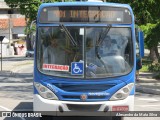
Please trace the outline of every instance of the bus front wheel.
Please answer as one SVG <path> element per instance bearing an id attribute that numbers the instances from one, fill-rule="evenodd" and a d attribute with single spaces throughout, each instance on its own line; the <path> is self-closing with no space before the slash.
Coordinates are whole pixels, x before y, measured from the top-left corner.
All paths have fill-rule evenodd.
<path id="1" fill-rule="evenodd" d="M 42 117 L 40 117 L 40 120 L 55 120 L 55 117 L 53 116 L 42 115 Z"/>
<path id="2" fill-rule="evenodd" d="M 114 116 L 116 117 L 112 117 L 112 120 L 124 120 L 124 117 L 118 117 Z"/>

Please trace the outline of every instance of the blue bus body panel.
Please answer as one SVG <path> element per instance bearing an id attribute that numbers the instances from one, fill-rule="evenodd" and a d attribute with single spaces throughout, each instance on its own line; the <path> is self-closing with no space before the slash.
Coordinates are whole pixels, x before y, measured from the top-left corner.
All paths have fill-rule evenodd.
<path id="1" fill-rule="evenodd" d="M 85 94 L 89 97 L 88 98 L 86 101 L 86 102 L 99 101 L 104 101 L 109 100 L 114 93 L 123 87 L 127 84 L 123 79 L 125 78 L 126 80 L 128 77 L 128 82 L 130 82 L 134 79 L 131 77 L 130 79 L 130 75 L 124 77 L 118 78 L 120 77 L 115 78 L 97 79 L 99 80 L 93 79 L 88 80 L 80 79 L 59 78 L 57 77 L 47 76 L 42 74 L 37 71 L 36 70 L 35 77 L 35 82 L 38 82 L 47 87 L 56 94 L 59 99 L 59 100 L 72 101 L 81 101 L 80 96 L 80 95 Z M 37 90 L 35 88 L 33 93 L 38 94 Z M 133 90 L 130 95 L 132 95 L 134 94 L 134 90 Z"/>
<path id="2" fill-rule="evenodd" d="M 48 86 L 50 86 L 49 90 L 51 90 L 58 96 L 59 100 L 72 101 L 81 101 L 80 99 L 80 95 L 85 94 L 88 96 L 86 102 L 99 101 L 106 101 L 110 99 L 113 94 L 114 94 L 120 89 L 126 85 L 130 83 L 134 83 L 135 81 L 135 63 L 136 63 L 135 59 L 134 60 L 134 66 L 132 70 L 129 74 L 123 76 L 111 78 L 101 79 L 94 79 L 86 80 L 82 79 L 64 78 L 57 77 L 45 75 L 39 72 L 37 66 L 36 62 L 37 62 L 35 58 L 34 71 L 34 81 L 42 84 L 47 87 Z M 98 2 L 58 2 L 56 3 L 46 3 L 41 5 L 38 12 L 37 20 L 39 19 L 40 12 L 44 7 L 55 6 L 106 6 L 121 7 L 128 8 L 133 16 L 133 13 L 130 6 L 126 4 L 121 4 Z M 131 27 L 133 43 L 133 49 L 135 50 L 135 37 L 134 22 L 131 23 L 133 24 L 127 25 L 123 24 L 113 25 L 114 27 L 118 26 L 118 27 L 122 26 Z M 72 23 L 64 25 L 68 26 L 107 26 L 107 24 L 77 24 Z M 38 22 L 40 21 L 37 21 L 37 27 L 42 26 L 55 26 L 59 24 L 39 24 Z M 132 91 L 131 91 L 130 95 L 134 95 L 135 91 L 134 87 Z M 34 86 L 34 94 L 38 94 L 38 93 Z M 134 15 L 131 20 L 134 21 Z M 134 51 L 134 58 L 135 58 L 135 53 Z M 36 55 L 35 53 L 35 57 L 36 59 Z M 38 36 L 37 39 L 38 41 Z"/>
<path id="3" fill-rule="evenodd" d="M 144 57 L 144 36 L 142 31 L 138 32 L 139 36 L 138 34 L 139 37 L 139 41 L 140 51 L 140 57 Z"/>

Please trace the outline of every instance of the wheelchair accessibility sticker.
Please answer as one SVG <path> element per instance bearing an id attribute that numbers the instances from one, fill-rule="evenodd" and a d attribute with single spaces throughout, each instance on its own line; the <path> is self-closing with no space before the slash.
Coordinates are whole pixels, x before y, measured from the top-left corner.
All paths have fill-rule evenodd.
<path id="1" fill-rule="evenodd" d="M 71 74 L 74 75 L 83 75 L 84 71 L 84 67 L 83 62 L 72 62 L 71 65 Z"/>

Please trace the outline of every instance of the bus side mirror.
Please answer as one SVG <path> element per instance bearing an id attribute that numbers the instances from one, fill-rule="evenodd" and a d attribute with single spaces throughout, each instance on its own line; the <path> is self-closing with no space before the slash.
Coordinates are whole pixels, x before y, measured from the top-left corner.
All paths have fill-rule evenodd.
<path id="1" fill-rule="evenodd" d="M 139 51 L 140 49 L 139 53 L 140 51 L 140 57 L 144 57 L 144 35 L 142 31 L 139 31 L 138 33 L 139 47 Z"/>

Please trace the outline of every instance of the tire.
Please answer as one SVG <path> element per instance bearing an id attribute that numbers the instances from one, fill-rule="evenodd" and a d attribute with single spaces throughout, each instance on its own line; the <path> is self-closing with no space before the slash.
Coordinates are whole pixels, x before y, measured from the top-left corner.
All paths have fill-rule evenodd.
<path id="1" fill-rule="evenodd" d="M 112 120 L 124 120 L 123 117 L 112 117 Z"/>
<path id="2" fill-rule="evenodd" d="M 42 115 L 42 117 L 40 117 L 40 120 L 55 120 L 55 117 L 53 116 Z"/>

